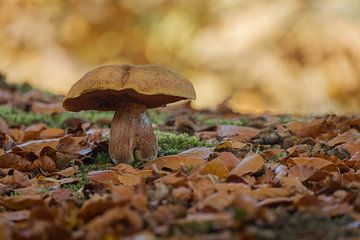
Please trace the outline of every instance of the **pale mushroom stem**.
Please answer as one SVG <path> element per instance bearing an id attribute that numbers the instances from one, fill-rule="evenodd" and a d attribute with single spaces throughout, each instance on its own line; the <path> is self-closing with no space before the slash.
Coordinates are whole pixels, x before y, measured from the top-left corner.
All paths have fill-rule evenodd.
<path id="1" fill-rule="evenodd" d="M 146 111 L 146 106 L 138 104 L 124 104 L 116 110 L 111 126 L 109 146 L 109 153 L 114 163 L 122 163 L 131 162 L 135 160 L 140 161 L 147 161 L 156 158 L 158 149 L 156 137 L 153 130 L 150 119 Z"/>

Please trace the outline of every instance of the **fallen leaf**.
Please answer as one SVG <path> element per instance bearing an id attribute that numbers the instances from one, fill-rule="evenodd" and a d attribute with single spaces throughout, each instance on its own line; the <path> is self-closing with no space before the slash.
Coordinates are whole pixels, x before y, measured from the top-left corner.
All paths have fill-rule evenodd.
<path id="1" fill-rule="evenodd" d="M 204 159 L 194 157 L 190 157 L 179 155 L 170 155 L 172 156 L 167 156 L 158 158 L 147 163 L 144 167 L 146 169 L 151 169 L 151 166 L 154 165 L 159 169 L 167 168 L 168 169 L 175 170 L 179 170 L 181 166 L 192 167 L 192 168 L 196 167 L 205 163 Z"/>
<path id="2" fill-rule="evenodd" d="M 43 202 L 42 198 L 38 195 L 30 195 L 26 196 L 20 195 L 21 196 L 9 197 L 1 197 L 0 200 L 0 206 L 2 206 L 7 209 L 14 210 L 18 210 L 27 209 L 31 207 L 43 204 Z"/>
<path id="3" fill-rule="evenodd" d="M 246 157 L 238 163 L 235 167 L 235 168 L 230 171 L 229 175 L 235 175 L 239 177 L 241 177 L 245 175 L 246 174 L 258 172 L 264 165 L 264 160 L 260 155 L 256 154 L 253 154 Z"/>
<path id="4" fill-rule="evenodd" d="M 42 130 L 39 136 L 40 139 L 46 139 L 59 138 L 64 136 L 65 132 L 63 129 L 53 128 L 49 128 Z"/>
<path id="5" fill-rule="evenodd" d="M 228 169 L 225 164 L 220 158 L 216 158 L 216 159 L 210 161 L 206 163 L 204 167 L 201 172 L 201 174 L 210 174 L 218 176 L 221 180 L 222 179 L 227 177 L 229 173 Z"/>
<path id="6" fill-rule="evenodd" d="M 44 170 L 45 171 L 50 172 L 54 172 L 56 169 L 56 165 L 54 161 L 49 157 L 46 155 L 42 155 L 44 156 L 41 156 L 31 164 L 32 169 L 40 168 Z"/>
<path id="7" fill-rule="evenodd" d="M 320 169 L 328 166 L 333 164 L 333 163 L 327 160 L 322 158 L 312 157 L 297 157 L 295 158 L 289 158 L 291 159 L 287 162 L 299 166 L 303 166 L 312 167 L 316 169 Z"/>
<path id="8" fill-rule="evenodd" d="M 0 155 L 0 167 L 3 168 L 13 168 L 20 171 L 30 171 L 31 167 L 31 162 L 28 161 L 24 158 L 18 155 L 10 153 L 6 153 L 2 155 Z"/>
<path id="9" fill-rule="evenodd" d="M 248 195 L 258 200 L 262 200 L 270 198 L 281 197 L 287 197 L 291 195 L 292 194 L 291 191 L 285 188 L 263 187 L 265 188 L 260 188 L 249 192 Z"/>
<path id="10" fill-rule="evenodd" d="M 91 180 L 98 183 L 107 184 L 119 184 L 118 176 L 117 175 L 114 171 L 108 170 L 101 170 L 97 171 L 92 171 L 87 174 L 87 177 Z"/>
<path id="11" fill-rule="evenodd" d="M 218 137 L 224 139 L 230 140 L 234 140 L 239 142 L 248 141 L 259 133 L 259 130 L 254 128 L 249 127 L 245 127 L 229 125 L 219 125 L 217 129 Z"/>

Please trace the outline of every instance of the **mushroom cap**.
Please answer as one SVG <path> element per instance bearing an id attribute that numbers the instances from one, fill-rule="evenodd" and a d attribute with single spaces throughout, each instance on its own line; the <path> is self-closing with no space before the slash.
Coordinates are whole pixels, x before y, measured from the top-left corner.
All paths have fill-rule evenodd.
<path id="1" fill-rule="evenodd" d="M 181 100 L 188 99 L 196 99 L 196 94 L 191 82 L 187 79 L 172 70 L 159 65 L 124 65 L 107 65 L 99 67 L 88 72 L 70 88 L 63 102 L 63 107 L 69 111 L 92 110 L 117 110 L 122 104 L 133 103 L 145 105 L 148 108 L 153 108 L 161 106 Z"/>

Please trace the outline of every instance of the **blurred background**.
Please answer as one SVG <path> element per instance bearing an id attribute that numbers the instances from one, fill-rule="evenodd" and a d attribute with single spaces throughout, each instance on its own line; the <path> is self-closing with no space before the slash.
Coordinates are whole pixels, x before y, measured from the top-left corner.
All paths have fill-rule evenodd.
<path id="1" fill-rule="evenodd" d="M 265 111 L 293 113 L 360 113 L 360 0 L 262 0 L 118 0 L 23 0 L 1 0 L 0 5 L 0 70 L 10 82 L 27 82 L 41 89 L 56 93 L 64 94 L 72 84 L 88 70 L 102 64 L 117 63 L 145 64 L 149 63 L 164 64 L 184 75 L 192 81 L 199 97 L 193 105 L 198 108 L 212 108 L 227 99 L 230 106 L 237 111 L 246 112 L 261 112 Z"/>

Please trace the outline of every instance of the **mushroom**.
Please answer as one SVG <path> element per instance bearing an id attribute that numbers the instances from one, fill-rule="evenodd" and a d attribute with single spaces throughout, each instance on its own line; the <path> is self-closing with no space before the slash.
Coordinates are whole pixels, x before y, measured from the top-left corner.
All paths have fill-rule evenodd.
<path id="1" fill-rule="evenodd" d="M 68 111 L 95 110 L 106 111 L 115 110 L 115 114 L 112 120 L 109 145 L 109 153 L 114 163 L 131 162 L 135 160 L 146 161 L 156 158 L 158 146 L 151 122 L 146 111 L 149 108 L 154 108 L 185 99 L 196 99 L 196 93 L 190 81 L 172 70 L 158 65 L 127 65 L 107 65 L 99 67 L 88 72 L 70 88 L 63 102 L 63 107 Z"/>

